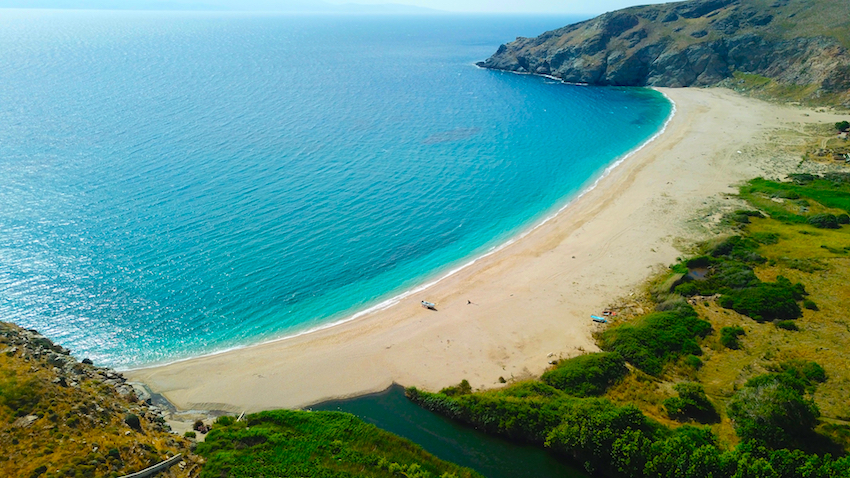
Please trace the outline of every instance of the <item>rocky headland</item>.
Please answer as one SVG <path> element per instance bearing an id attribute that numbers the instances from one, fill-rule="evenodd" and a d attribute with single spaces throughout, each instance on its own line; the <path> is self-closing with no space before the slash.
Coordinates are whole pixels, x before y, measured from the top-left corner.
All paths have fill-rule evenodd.
<path id="1" fill-rule="evenodd" d="M 677 87 L 752 84 L 768 89 L 774 96 L 850 106 L 850 3 L 827 0 L 695 0 L 666 4 L 634 7 L 607 13 L 593 19 L 545 33 L 535 38 L 521 38 L 500 47 L 495 54 L 477 65 L 485 68 L 552 76 L 568 82 L 616 86 L 660 86 Z"/>
<path id="2" fill-rule="evenodd" d="M 96 366 L 86 359 L 79 361 L 73 357 L 68 349 L 54 343 L 36 331 L 21 328 L 12 324 L 0 322 L 0 449 L 5 450 L 0 459 L 0 476 L 123 476 L 180 455 L 182 460 L 165 472 L 164 476 L 185 477 L 195 476 L 200 469 L 199 458 L 191 453 L 192 441 L 171 433 L 164 417 L 164 410 L 152 404 L 150 397 L 142 386 L 130 383 L 122 374 L 111 369 Z"/>

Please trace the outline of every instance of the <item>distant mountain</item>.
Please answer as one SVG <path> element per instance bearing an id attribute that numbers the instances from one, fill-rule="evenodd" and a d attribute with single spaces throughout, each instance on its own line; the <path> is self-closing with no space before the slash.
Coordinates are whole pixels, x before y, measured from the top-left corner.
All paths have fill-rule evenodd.
<path id="1" fill-rule="evenodd" d="M 596 18 L 542 34 L 535 38 L 521 38 L 500 47 L 494 55 L 478 65 L 487 68 L 550 75 L 571 82 L 601 85 L 641 86 L 702 86 L 746 82 L 756 78 L 761 85 L 770 83 L 777 95 L 810 99 L 829 97 L 844 102 L 850 101 L 850 1 L 842 0 L 694 0 L 684 2 L 634 7 L 604 14 Z"/>
<path id="2" fill-rule="evenodd" d="M 367 5 L 354 3 L 338 5 L 320 1 L 293 0 L 127 0 L 0 0 L 0 8 L 57 9 L 127 10 L 216 11 L 243 11 L 309 13 L 435 13 L 439 11 L 420 7 L 396 4 Z"/>

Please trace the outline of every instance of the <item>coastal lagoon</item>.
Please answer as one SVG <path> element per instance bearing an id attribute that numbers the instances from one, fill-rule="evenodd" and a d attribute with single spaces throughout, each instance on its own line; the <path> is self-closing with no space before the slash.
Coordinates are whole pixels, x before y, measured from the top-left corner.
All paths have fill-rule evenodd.
<path id="1" fill-rule="evenodd" d="M 172 361 L 290 335 L 337 322 L 370 307 L 374 308 L 468 263 L 550 216 L 604 173 L 605 168 L 658 132 L 672 105 L 655 91 L 566 85 L 546 78 L 481 70 L 473 66 L 518 34 L 530 36 L 571 23 L 576 18 L 518 16 L 301 16 L 209 13 L 0 11 L 0 318 L 36 329 L 97 364 L 125 368 Z M 401 298 L 417 308 L 420 297 L 412 293 Z"/>

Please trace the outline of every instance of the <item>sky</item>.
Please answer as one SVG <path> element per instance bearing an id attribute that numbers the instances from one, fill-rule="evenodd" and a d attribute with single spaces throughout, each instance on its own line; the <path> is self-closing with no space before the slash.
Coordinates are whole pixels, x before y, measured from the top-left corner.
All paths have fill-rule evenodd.
<path id="1" fill-rule="evenodd" d="M 223 10 L 302 11 L 327 11 L 331 4 L 359 4 L 368 5 L 391 4 L 421 7 L 448 12 L 505 13 L 539 13 L 593 15 L 640 4 L 663 3 L 665 0 L 470 0 L 0 0 L 0 8 L 71 8 L 116 9 L 202 9 Z M 349 12 L 352 7 L 342 7 Z M 373 10 L 377 7 L 367 7 Z"/>
<path id="2" fill-rule="evenodd" d="M 325 0 L 329 3 L 341 4 L 346 3 L 375 4 L 386 3 L 392 3 L 417 6 L 447 11 L 462 12 L 512 13 L 542 13 L 597 14 L 637 5 L 665 3 L 670 0 L 646 0 L 642 1 L 628 0 Z"/>

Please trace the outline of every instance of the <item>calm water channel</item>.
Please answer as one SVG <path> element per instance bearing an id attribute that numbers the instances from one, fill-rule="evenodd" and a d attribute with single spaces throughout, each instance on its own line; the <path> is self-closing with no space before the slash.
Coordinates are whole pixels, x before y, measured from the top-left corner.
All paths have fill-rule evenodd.
<path id="1" fill-rule="evenodd" d="M 469 427 L 454 422 L 444 417 L 421 408 L 407 399 L 401 386 L 395 385 L 385 391 L 348 400 L 337 400 L 322 403 L 309 408 L 319 411 L 341 411 L 350 413 L 383 429 L 413 441 L 435 456 L 473 469 L 488 478 L 588 478 L 587 474 L 573 466 L 534 446 L 516 444 L 500 438 L 491 436 Z"/>

